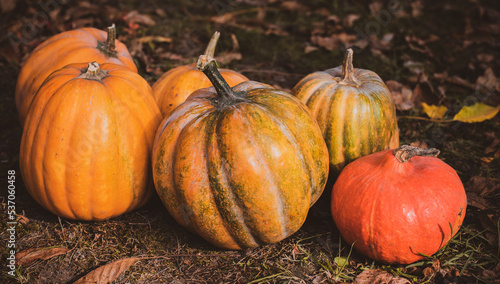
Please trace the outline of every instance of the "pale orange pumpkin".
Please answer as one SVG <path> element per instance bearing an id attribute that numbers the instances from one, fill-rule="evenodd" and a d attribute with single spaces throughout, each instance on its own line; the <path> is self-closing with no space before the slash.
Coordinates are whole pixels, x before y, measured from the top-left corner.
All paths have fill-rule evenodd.
<path id="1" fill-rule="evenodd" d="M 125 45 L 116 39 L 116 29 L 114 24 L 108 28 L 108 32 L 93 28 L 84 28 L 63 32 L 48 39 L 35 48 L 26 62 L 23 66 L 18 77 L 16 87 L 16 105 L 19 115 L 21 125 L 23 125 L 31 102 L 35 94 L 44 80 L 53 72 L 69 64 L 76 63 L 95 61 L 99 63 L 113 63 L 125 66 L 136 73 L 137 69 Z"/>
<path id="2" fill-rule="evenodd" d="M 181 66 L 171 69 L 160 77 L 153 86 L 153 93 L 156 101 L 164 117 L 169 116 L 170 114 L 176 107 L 184 102 L 190 94 L 199 89 L 212 86 L 210 80 L 200 71 L 196 68 L 196 63 Z M 227 69 L 219 69 L 219 71 L 230 86 L 233 86 L 241 82 L 249 80 L 248 78 L 238 72 Z M 205 51 L 205 55 L 213 57 L 220 33 L 215 31 Z"/>
<path id="3" fill-rule="evenodd" d="M 152 193 L 151 161 L 150 156 L 155 133 L 161 120 L 161 115 L 152 95 L 152 89 L 145 80 L 136 73 L 123 66 L 114 64 L 99 64 L 95 62 L 89 64 L 83 63 L 69 65 L 51 74 L 41 86 L 32 103 L 25 123 L 20 149 L 20 166 L 23 179 L 30 195 L 41 205 L 55 214 L 65 218 L 83 220 L 102 220 L 117 216 L 141 206 L 148 200 Z"/>

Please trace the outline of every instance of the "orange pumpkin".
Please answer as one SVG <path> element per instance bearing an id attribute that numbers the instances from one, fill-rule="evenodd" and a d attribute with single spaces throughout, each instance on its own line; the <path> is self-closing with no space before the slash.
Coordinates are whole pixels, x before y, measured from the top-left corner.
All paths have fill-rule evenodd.
<path id="1" fill-rule="evenodd" d="M 164 117 L 169 116 L 172 111 L 179 105 L 182 104 L 191 93 L 199 89 L 212 86 L 212 85 L 208 78 L 200 71 L 196 67 L 196 63 L 177 67 L 170 70 L 161 76 L 153 86 L 153 94 L 162 114 Z M 241 74 L 228 69 L 219 69 L 219 71 L 230 86 L 233 86 L 241 82 L 249 80 L 248 78 Z M 220 35 L 220 32 L 215 32 L 210 41 L 205 51 L 205 55 L 212 57 L 214 57 L 215 48 Z"/>
<path id="2" fill-rule="evenodd" d="M 84 28 L 63 32 L 48 39 L 35 48 L 21 70 L 17 80 L 16 89 L 16 105 L 19 115 L 21 125 L 23 125 L 31 102 L 35 94 L 45 79 L 53 72 L 69 64 L 93 61 L 100 63 L 113 63 L 123 65 L 137 73 L 137 69 L 125 45 L 116 40 L 116 29 L 114 23 L 106 32 L 93 28 Z"/>
<path id="3" fill-rule="evenodd" d="M 51 74 L 41 86 L 32 103 L 26 120 L 20 148 L 20 166 L 23 179 L 30 195 L 41 205 L 55 214 L 65 218 L 83 220 L 104 220 L 121 214 L 142 206 L 152 194 L 151 162 L 150 157 L 154 136 L 161 119 L 161 115 L 152 95 L 151 87 L 142 77 L 123 66 L 109 63 L 100 65 L 94 62 L 89 64 L 71 64 Z"/>
<path id="4" fill-rule="evenodd" d="M 310 74 L 304 78 L 292 89 L 292 93 L 308 106 L 321 128 L 329 150 L 332 177 L 336 177 L 345 165 L 359 157 L 390 148 L 395 148 L 399 146 L 399 134 L 396 115 L 395 106 L 390 92 L 380 77 L 372 71 L 353 67 L 352 61 L 353 57 L 353 50 L 348 48 L 342 66 Z"/>
<path id="5" fill-rule="evenodd" d="M 305 220 L 311 205 L 315 203 L 323 191 L 328 176 L 328 152 L 317 123 L 311 116 L 305 105 L 289 94 L 258 82 L 246 81 L 230 88 L 218 71 L 215 62 L 209 57 L 201 56 L 200 68 L 205 72 L 215 86 L 196 91 L 168 117 L 164 119 L 157 133 L 153 151 L 153 176 L 158 194 L 173 217 L 183 226 L 197 233 L 216 246 L 231 249 L 239 249 L 277 242 L 289 236 L 298 230 Z"/>
<path id="6" fill-rule="evenodd" d="M 331 210 L 333 219 L 344 239 L 356 249 L 370 258 L 386 263 L 408 264 L 434 254 L 448 242 L 459 229 L 466 215 L 467 198 L 461 180 L 453 168 L 436 157 L 440 152 L 436 149 L 422 149 L 404 145 L 394 150 L 386 150 L 362 157 L 352 162 L 344 168 L 333 187 L 331 199 Z"/>

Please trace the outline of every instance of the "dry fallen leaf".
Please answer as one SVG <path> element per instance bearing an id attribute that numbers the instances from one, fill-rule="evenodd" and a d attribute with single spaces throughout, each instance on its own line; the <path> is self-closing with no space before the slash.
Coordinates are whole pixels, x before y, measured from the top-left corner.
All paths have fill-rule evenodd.
<path id="1" fill-rule="evenodd" d="M 421 148 L 429 148 L 428 144 L 424 141 L 416 141 L 411 143 L 410 142 L 410 146 Z"/>
<path id="2" fill-rule="evenodd" d="M 17 263 L 21 266 L 28 266 L 34 262 L 38 260 L 46 260 L 54 257 L 60 255 L 65 254 L 70 250 L 64 247 L 51 247 L 47 248 L 33 248 L 29 249 L 16 253 L 16 257 Z"/>
<path id="3" fill-rule="evenodd" d="M 10 12 L 15 9 L 17 1 L 15 0 L 0 0 L 0 5 L 1 11 L 2 13 L 6 13 Z"/>
<path id="4" fill-rule="evenodd" d="M 443 117 L 447 110 L 448 110 L 446 106 L 442 106 L 428 105 L 426 103 L 422 103 L 422 107 L 424 112 L 425 113 L 432 119 L 443 119 Z"/>
<path id="5" fill-rule="evenodd" d="M 109 263 L 94 270 L 90 272 L 83 277 L 77 280 L 74 284 L 85 284 L 92 283 L 99 284 L 110 283 L 116 279 L 131 266 L 137 261 L 143 258 L 140 258 L 133 257 L 129 258 L 120 259 L 116 261 Z"/>
<path id="6" fill-rule="evenodd" d="M 358 275 L 352 284 L 410 284 L 411 282 L 405 278 L 397 277 L 387 272 L 380 269 L 369 269 L 365 270 Z"/>
<path id="7" fill-rule="evenodd" d="M 172 42 L 172 38 L 168 37 L 158 36 L 145 36 L 137 39 L 138 42 L 142 43 L 157 42 L 161 42 L 168 43 Z"/>
<path id="8" fill-rule="evenodd" d="M 477 103 L 471 106 L 465 106 L 454 116 L 453 120 L 465 122 L 469 123 L 480 122 L 493 118 L 500 110 L 500 105 L 495 107 L 489 106 L 481 103 Z"/>
<path id="9" fill-rule="evenodd" d="M 477 175 L 472 177 L 466 185 L 465 187 L 468 192 L 473 192 L 477 194 L 482 197 L 487 197 L 498 189 L 500 189 L 500 184 L 498 184 L 494 181 L 485 177 L 477 176 Z"/>
<path id="10" fill-rule="evenodd" d="M 494 73 L 492 68 L 491 67 L 487 69 L 486 69 L 483 76 L 478 77 L 476 81 L 476 88 L 485 88 L 489 90 L 493 90 L 500 91 L 500 82 L 496 77 Z"/>
<path id="11" fill-rule="evenodd" d="M 481 210 L 485 210 L 490 209 L 490 206 L 485 198 L 482 197 L 477 195 L 476 193 L 467 191 L 467 205 L 475 207 Z"/>
<path id="12" fill-rule="evenodd" d="M 122 18 L 129 23 L 134 23 L 141 24 L 149 26 L 154 26 L 156 23 L 150 16 L 141 14 L 136 10 L 130 12 Z"/>
<path id="13" fill-rule="evenodd" d="M 400 110 L 408 110 L 413 108 L 414 106 L 414 102 L 412 101 L 413 97 L 413 93 L 411 89 L 407 86 L 404 86 L 400 83 L 396 81 L 392 80 L 387 80 L 386 84 L 388 88 L 391 92 L 395 104 L 397 109 Z"/>

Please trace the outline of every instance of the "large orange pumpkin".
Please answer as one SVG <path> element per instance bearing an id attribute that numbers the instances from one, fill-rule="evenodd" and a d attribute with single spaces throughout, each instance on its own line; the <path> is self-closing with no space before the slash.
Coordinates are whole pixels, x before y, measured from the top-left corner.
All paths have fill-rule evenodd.
<path id="1" fill-rule="evenodd" d="M 26 120 L 20 148 L 20 168 L 26 186 L 31 196 L 42 206 L 61 217 L 82 220 L 104 220 L 132 210 L 144 204 L 152 194 L 151 162 L 150 158 L 154 136 L 161 119 L 161 115 L 152 95 L 152 90 L 146 81 L 136 73 L 123 66 L 114 64 L 99 64 L 94 62 L 89 64 L 71 64 L 51 74 L 41 86 L 32 103 Z"/>
<path id="2" fill-rule="evenodd" d="M 334 221 L 344 239 L 356 249 L 372 259 L 391 264 L 408 264 L 435 253 L 446 244 L 459 229 L 466 214 L 467 198 L 461 181 L 454 169 L 436 157 L 439 151 L 435 149 L 423 149 L 404 145 L 394 150 L 386 150 L 359 158 L 345 167 L 333 187 L 331 199 L 331 210 Z"/>
<path id="3" fill-rule="evenodd" d="M 16 105 L 19 115 L 21 125 L 23 125 L 31 102 L 35 94 L 42 83 L 51 73 L 69 64 L 93 61 L 100 63 L 113 63 L 123 65 L 137 73 L 137 69 L 125 45 L 116 40 L 116 29 L 113 24 L 106 32 L 93 28 L 83 28 L 64 32 L 56 35 L 48 39 L 35 48 L 26 62 L 23 66 L 18 77 L 16 87 Z"/>
<path id="4" fill-rule="evenodd" d="M 153 86 L 153 93 L 156 101 L 164 117 L 168 116 L 178 105 L 182 104 L 191 93 L 199 89 L 212 86 L 210 80 L 200 71 L 196 68 L 196 62 L 188 65 L 179 66 L 170 70 L 162 75 L 155 83 Z M 237 72 L 227 69 L 219 69 L 219 71 L 230 86 L 233 86 L 241 82 L 249 80 L 248 78 Z M 213 57 L 220 34 L 219 32 L 215 32 L 206 48 L 205 55 Z"/>
<path id="5" fill-rule="evenodd" d="M 153 152 L 153 176 L 158 193 L 169 212 L 183 226 L 197 233 L 216 246 L 229 249 L 239 249 L 277 242 L 289 236 L 298 230 L 305 220 L 309 209 L 323 192 L 328 173 L 328 152 L 319 128 L 304 104 L 289 94 L 256 81 L 245 81 L 231 88 L 218 72 L 215 61 L 203 55 L 200 59 L 200 67 L 216 87 L 201 89 L 195 92 L 169 116 L 164 119 L 156 135 Z"/>
<path id="6" fill-rule="evenodd" d="M 390 148 L 395 148 L 399 146 L 399 135 L 395 107 L 390 92 L 380 77 L 374 72 L 363 69 L 353 68 L 352 62 L 353 54 L 352 49 L 348 49 L 342 66 L 310 74 L 304 78 L 292 89 L 292 93 L 308 106 L 320 127 L 329 150 L 330 160 L 330 168 L 334 176 L 338 175 L 343 167 L 348 163 L 362 156 Z"/>

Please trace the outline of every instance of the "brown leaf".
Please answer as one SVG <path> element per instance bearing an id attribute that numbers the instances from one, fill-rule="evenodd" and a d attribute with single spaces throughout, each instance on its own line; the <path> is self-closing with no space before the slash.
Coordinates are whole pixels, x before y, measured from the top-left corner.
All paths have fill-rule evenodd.
<path id="1" fill-rule="evenodd" d="M 342 22 L 344 26 L 348 27 L 352 27 L 354 26 L 354 22 L 358 20 L 360 17 L 360 15 L 354 14 L 350 14 L 343 18 Z"/>
<path id="2" fill-rule="evenodd" d="M 483 87 L 489 90 L 495 90 L 500 91 L 500 83 L 498 79 L 496 77 L 494 73 L 492 68 L 491 67 L 487 69 L 486 69 L 483 76 L 478 77 L 476 81 L 476 87 L 479 88 Z"/>
<path id="3" fill-rule="evenodd" d="M 83 277 L 77 280 L 74 284 L 81 284 L 94 283 L 99 284 L 110 283 L 116 279 L 131 266 L 137 261 L 143 258 L 131 257 L 133 258 L 126 258 L 114 261 L 98 268 L 90 272 Z"/>
<path id="4" fill-rule="evenodd" d="M 33 248 L 21 251 L 16 254 L 16 259 L 19 265 L 24 266 L 28 266 L 34 262 L 38 260 L 46 260 L 54 257 L 60 255 L 65 254 L 70 250 L 64 247 L 51 247 L 47 248 Z"/>
<path id="5" fill-rule="evenodd" d="M 494 60 L 494 56 L 491 54 L 481 53 L 476 56 L 478 60 L 484 62 L 488 63 Z"/>
<path id="6" fill-rule="evenodd" d="M 486 197 L 498 189 L 500 189 L 500 184 L 498 184 L 492 180 L 485 177 L 477 176 L 473 176 L 466 185 L 465 187 L 468 192 L 473 192 L 481 197 Z"/>
<path id="7" fill-rule="evenodd" d="M 283 1 L 280 6 L 284 9 L 286 10 L 295 11 L 301 11 L 303 12 L 308 10 L 308 7 L 296 1 Z"/>
<path id="8" fill-rule="evenodd" d="M 237 52 L 225 52 L 223 53 L 219 53 L 219 55 L 215 58 L 218 63 L 222 65 L 225 65 L 234 60 L 241 60 L 242 58 L 242 57 L 241 53 Z"/>
<path id="9" fill-rule="evenodd" d="M 134 10 L 130 12 L 123 17 L 124 20 L 129 23 L 134 23 L 141 24 L 149 26 L 154 26 L 156 22 L 150 17 L 151 16 L 141 14 L 136 10 Z"/>
<path id="10" fill-rule="evenodd" d="M 429 147 L 427 143 L 424 141 L 417 141 L 410 143 L 410 146 L 421 148 L 427 148 Z"/>
<path id="11" fill-rule="evenodd" d="M 398 277 L 394 277 L 394 275 L 380 269 L 368 269 L 360 273 L 354 280 L 353 284 L 408 284 L 412 282 L 404 278 Z"/>
<path id="12" fill-rule="evenodd" d="M 340 47 L 341 42 L 342 43 L 347 46 L 352 46 L 357 38 L 356 35 L 350 34 L 348 34 L 344 32 L 341 33 L 335 34 L 333 34 L 325 37 L 317 35 L 312 35 L 311 38 L 311 43 L 318 46 L 322 47 L 328 50 L 332 51 Z"/>
<path id="13" fill-rule="evenodd" d="M 17 1 L 15 0 L 0 0 L 0 5 L 1 11 L 2 13 L 6 13 L 10 12 L 15 9 Z"/>
<path id="14" fill-rule="evenodd" d="M 393 80 L 390 80 L 386 82 L 386 84 L 391 93 L 395 104 L 397 109 L 400 110 L 407 110 L 411 109 L 415 106 L 413 100 L 413 93 L 411 89 L 407 86 L 403 86 L 402 84 L 398 82 Z"/>
<path id="15" fill-rule="evenodd" d="M 467 190 L 467 205 L 470 206 L 475 207 L 481 210 L 486 210 L 490 208 L 490 206 L 485 198 L 482 197 L 473 192 L 468 192 Z"/>

